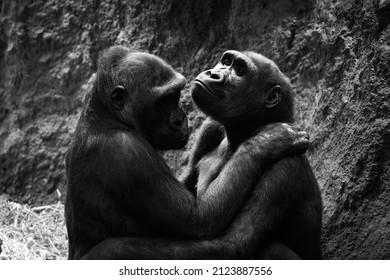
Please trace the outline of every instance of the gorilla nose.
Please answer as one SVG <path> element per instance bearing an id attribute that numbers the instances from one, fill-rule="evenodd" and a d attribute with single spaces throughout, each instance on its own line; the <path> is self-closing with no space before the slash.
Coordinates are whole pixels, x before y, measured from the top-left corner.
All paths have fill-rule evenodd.
<path id="1" fill-rule="evenodd" d="M 211 69 L 206 71 L 206 75 L 207 75 L 214 81 L 212 82 L 219 83 L 223 83 L 224 81 L 224 77 L 223 73 L 222 73 L 219 71 L 213 70 L 215 69 Z"/>

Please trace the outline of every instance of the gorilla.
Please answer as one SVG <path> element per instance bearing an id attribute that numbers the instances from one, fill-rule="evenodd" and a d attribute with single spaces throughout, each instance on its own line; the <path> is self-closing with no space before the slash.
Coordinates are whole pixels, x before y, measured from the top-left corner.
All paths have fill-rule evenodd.
<path id="1" fill-rule="evenodd" d="M 218 138 L 209 140 L 216 132 L 206 127 L 198 139 L 189 169 L 189 173 L 183 183 L 177 180 L 157 150 L 179 149 L 184 146 L 188 138 L 187 118 L 179 105 L 180 94 L 185 84 L 185 78 L 173 70 L 165 61 L 151 54 L 132 51 L 124 47 L 112 47 L 105 52 L 99 61 L 98 73 L 89 99 L 79 119 L 66 159 L 68 187 L 65 205 L 65 211 L 69 242 L 69 259 L 135 259 L 154 258 L 169 259 L 240 258 L 251 256 L 254 244 L 256 244 L 259 219 L 265 219 L 260 211 L 258 198 L 250 198 L 244 209 L 233 224 L 229 226 L 255 185 L 258 190 L 265 171 L 287 156 L 300 155 L 308 146 L 307 134 L 287 124 L 274 122 L 256 128 L 250 136 L 234 146 L 228 137 L 217 144 Z M 247 114 L 247 108 L 234 108 L 234 113 Z M 192 96 L 199 95 L 201 90 L 195 88 Z M 245 234 L 241 234 L 244 224 L 248 224 Z M 218 135 L 225 133 L 218 127 Z M 277 238 L 275 244 L 285 241 Z M 244 120 L 239 115 L 236 120 Z M 231 110 L 232 104 L 225 110 Z M 215 106 L 217 112 L 222 111 Z"/>
<path id="2" fill-rule="evenodd" d="M 205 123 L 191 159 L 186 177 L 186 183 L 199 188 L 205 186 L 195 184 L 201 179 L 215 176 L 231 154 L 260 128 L 273 123 L 280 122 L 292 123 L 294 119 L 294 92 L 288 79 L 272 60 L 253 52 L 240 52 L 231 50 L 225 52 L 216 66 L 199 74 L 196 78 L 192 90 L 192 97 L 199 108 L 211 118 Z M 251 245 L 259 249 L 254 255 L 244 256 L 267 259 L 323 259 L 320 244 L 322 221 L 322 200 L 318 185 L 308 161 L 303 154 L 292 153 L 267 167 L 241 212 L 226 234 L 241 230 L 243 239 L 249 225 L 255 224 L 256 238 Z"/>

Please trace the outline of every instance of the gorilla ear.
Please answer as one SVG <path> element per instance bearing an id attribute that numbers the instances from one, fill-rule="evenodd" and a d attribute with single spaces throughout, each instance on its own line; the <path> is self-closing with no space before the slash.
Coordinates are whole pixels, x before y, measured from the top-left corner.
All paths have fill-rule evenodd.
<path id="1" fill-rule="evenodd" d="M 267 98 L 265 101 L 265 107 L 267 108 L 271 108 L 275 106 L 280 102 L 282 97 L 281 94 L 281 87 L 278 85 L 275 86 L 269 90 Z"/>
<path id="2" fill-rule="evenodd" d="M 111 98 L 114 108 L 118 110 L 122 110 L 125 104 L 126 90 L 123 85 L 118 85 L 111 94 Z"/>

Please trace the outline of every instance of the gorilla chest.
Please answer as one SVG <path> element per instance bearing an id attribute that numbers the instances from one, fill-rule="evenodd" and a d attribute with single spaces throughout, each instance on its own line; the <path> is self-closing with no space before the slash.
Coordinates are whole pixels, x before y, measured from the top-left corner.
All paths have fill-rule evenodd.
<path id="1" fill-rule="evenodd" d="M 198 163 L 198 188 L 207 185 L 217 178 L 226 163 L 229 159 L 231 155 L 228 151 L 228 147 L 226 141 L 222 141 L 220 145 L 215 149 L 210 152 L 204 156 L 202 158 Z"/>

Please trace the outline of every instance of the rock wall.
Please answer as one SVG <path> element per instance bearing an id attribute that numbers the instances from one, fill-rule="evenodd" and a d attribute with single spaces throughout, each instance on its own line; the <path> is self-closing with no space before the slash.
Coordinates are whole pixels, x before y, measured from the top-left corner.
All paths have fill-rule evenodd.
<path id="1" fill-rule="evenodd" d="M 308 155 L 320 185 L 324 201 L 324 218 L 323 245 L 325 257 L 329 259 L 390 259 L 390 97 L 390 26 L 390 0 L 326 0 L 322 1 L 300 0 L 214 0 L 210 1 L 180 0 L 161 1 L 88 0 L 84 1 L 34 0 L 0 0 L 0 193 L 6 193 L 15 201 L 33 204 L 49 203 L 63 199 L 65 188 L 64 155 L 75 127 L 85 94 L 90 89 L 96 70 L 97 58 L 102 50 L 114 44 L 123 44 L 162 56 L 190 80 L 203 69 L 213 66 L 225 49 L 252 50 L 262 53 L 275 61 L 291 79 L 297 93 L 297 119 L 310 133 L 312 143 Z M 192 131 L 196 131 L 204 118 L 192 104 L 187 87 L 181 101 L 189 116 Z M 186 151 L 178 153 L 169 152 L 164 156 L 179 175 L 188 156 Z"/>

